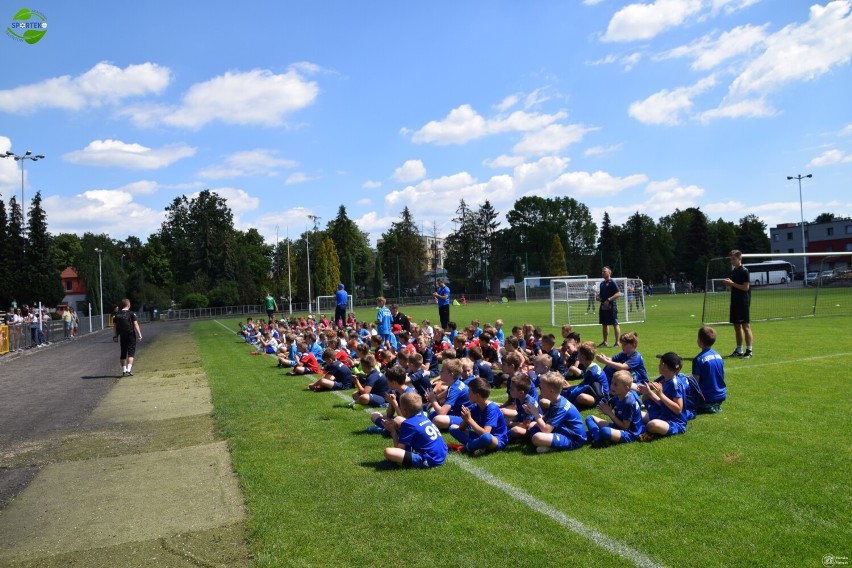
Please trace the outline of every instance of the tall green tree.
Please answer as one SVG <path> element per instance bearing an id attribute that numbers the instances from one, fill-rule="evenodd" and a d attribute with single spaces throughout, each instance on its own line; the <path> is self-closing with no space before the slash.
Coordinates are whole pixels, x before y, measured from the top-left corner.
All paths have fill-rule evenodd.
<path id="1" fill-rule="evenodd" d="M 558 234 L 554 234 L 551 243 L 550 251 L 546 268 L 545 276 L 560 276 L 565 275 L 566 269 L 565 253 L 562 244 L 561 240 Z"/>
<path id="2" fill-rule="evenodd" d="M 223 282 L 237 282 L 238 286 L 240 303 L 259 303 L 269 289 L 271 292 L 272 284 L 272 269 L 271 260 L 273 247 L 265 243 L 264 239 L 254 227 L 245 232 L 236 231 L 233 235 L 233 246 L 236 253 L 235 268 L 237 274 L 233 277 L 220 277 L 216 282 L 217 287 Z"/>
<path id="3" fill-rule="evenodd" d="M 815 224 L 826 223 L 833 221 L 837 218 L 834 213 L 830 212 L 825 212 L 820 214 L 815 218 L 814 222 Z"/>
<path id="4" fill-rule="evenodd" d="M 4 261 L 7 266 L 26 266 L 26 239 L 24 229 L 22 211 L 14 195 L 9 200 L 9 213 L 8 236 L 0 246 L 3 246 Z M 9 290 L 11 291 L 11 300 L 17 300 L 18 306 L 31 301 L 29 294 L 25 277 L 26 270 L 11 270 Z"/>
<path id="5" fill-rule="evenodd" d="M 382 234 L 382 241 L 379 246 L 383 261 L 383 273 L 388 274 L 394 274 L 399 277 L 391 280 L 402 290 L 397 290 L 397 295 L 402 296 L 406 290 L 419 289 L 424 282 L 424 275 L 426 254 L 423 239 L 410 211 L 407 206 L 403 210 L 399 221 L 393 223 L 388 231 Z"/>
<path id="6" fill-rule="evenodd" d="M 766 253 L 771 252 L 771 244 L 768 234 L 767 225 L 754 214 L 749 214 L 739 220 L 737 239 L 738 249 L 746 253 Z"/>
<path id="7" fill-rule="evenodd" d="M 358 283 L 365 284 L 370 276 L 371 261 L 372 255 L 369 244 L 369 235 L 358 228 L 357 224 L 348 217 L 345 205 L 340 205 L 336 217 L 329 222 L 325 231 L 326 235 L 332 239 L 337 252 L 341 278 L 338 282 L 343 282 L 350 293 L 356 293 Z"/>
<path id="8" fill-rule="evenodd" d="M 64 295 L 61 279 L 59 275 L 61 269 L 52 254 L 51 237 L 48 231 L 46 215 L 41 205 L 41 192 L 36 192 L 32 200 L 28 220 L 28 226 L 26 250 L 27 264 L 26 275 L 27 285 L 32 298 L 49 306 L 54 306 L 60 302 Z"/>
<path id="9" fill-rule="evenodd" d="M 0 258 L 5 259 L 12 259 L 7 250 L 8 246 L 11 242 L 9 232 L 9 221 L 7 215 L 5 203 L 2 198 L 2 194 L 0 194 Z M 0 309 L 5 309 L 9 306 L 13 298 L 12 294 L 13 284 L 12 271 L 3 267 L 0 271 Z M 8 264 L 8 260 L 5 264 Z"/>
<path id="10" fill-rule="evenodd" d="M 472 293 L 477 264 L 474 258 L 477 228 L 475 212 L 468 207 L 465 201 L 461 199 L 454 218 L 455 230 L 446 236 L 444 243 L 445 254 L 444 267 L 455 290 L 459 293 L 465 291 Z"/>
<path id="11" fill-rule="evenodd" d="M 334 242 L 330 237 L 326 237 L 321 244 L 317 260 L 317 295 L 333 295 L 337 289 L 337 286 L 341 279 L 339 257 Z"/>
<path id="12" fill-rule="evenodd" d="M 597 252 L 602 266 L 610 266 L 613 270 L 613 274 L 617 276 L 619 273 L 615 266 L 620 257 L 620 253 L 618 241 L 618 230 L 613 225 L 609 216 L 608 212 L 604 212 L 603 220 L 598 240 Z"/>
<path id="13" fill-rule="evenodd" d="M 372 288 L 374 296 L 384 296 L 384 275 L 382 267 L 383 261 L 381 254 L 381 251 L 378 251 L 375 257 L 374 265 L 374 269 L 372 277 Z"/>

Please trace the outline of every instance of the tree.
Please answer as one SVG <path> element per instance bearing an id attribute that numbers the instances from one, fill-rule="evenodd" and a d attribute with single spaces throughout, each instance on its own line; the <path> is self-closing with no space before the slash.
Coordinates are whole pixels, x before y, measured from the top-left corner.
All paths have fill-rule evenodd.
<path id="1" fill-rule="evenodd" d="M 27 244 L 25 249 L 28 265 L 25 271 L 28 290 L 33 299 L 52 306 L 58 304 L 64 295 L 60 273 L 62 269 L 57 264 L 52 254 L 51 237 L 48 231 L 46 215 L 41 205 L 41 193 L 37 191 L 33 198 L 28 220 Z"/>
<path id="2" fill-rule="evenodd" d="M 339 257 L 334 242 L 330 237 L 326 237 L 321 244 L 317 260 L 317 295 L 333 295 L 337 289 L 337 286 L 341 279 Z"/>
<path id="3" fill-rule="evenodd" d="M 382 254 L 383 264 L 382 268 L 385 274 L 394 273 L 398 274 L 398 295 L 401 296 L 404 290 L 418 289 L 424 281 L 425 253 L 425 245 L 411 213 L 407 206 L 402 211 L 400 221 L 393 223 L 387 233 L 383 234 L 379 249 Z"/>
<path id="4" fill-rule="evenodd" d="M 337 283 L 343 282 L 350 293 L 355 293 L 357 283 L 365 283 L 370 275 L 370 261 L 372 256 L 369 245 L 369 235 L 359 229 L 356 223 L 349 219 L 344 205 L 340 205 L 337 216 L 328 223 L 325 234 L 332 239 L 338 255 L 338 265 L 341 276 Z"/>
<path id="5" fill-rule="evenodd" d="M 6 250 L 11 242 L 5 203 L 0 194 L 0 258 L 7 259 L 14 258 L 11 256 L 7 256 L 10 252 Z M 12 300 L 13 278 L 14 270 L 9 270 L 4 267 L 0 272 L 0 307 L 10 306 Z"/>
<path id="6" fill-rule="evenodd" d="M 376 296 L 384 296 L 384 276 L 382 268 L 382 263 L 383 263 L 380 250 L 376 255 L 374 264 L 374 268 L 372 282 L 373 294 Z"/>
<path id="7" fill-rule="evenodd" d="M 746 253 L 768 253 L 771 249 L 771 243 L 769 238 L 766 224 L 753 214 L 749 214 L 739 220 L 739 224 L 737 238 L 737 248 Z"/>
<path id="8" fill-rule="evenodd" d="M 447 271 L 450 281 L 454 283 L 455 289 L 459 292 L 472 290 L 472 282 L 475 277 L 477 263 L 474 258 L 474 253 L 476 241 L 476 215 L 467 205 L 463 199 L 461 199 L 453 221 L 456 225 L 456 229 L 445 238 L 444 247 L 446 256 L 444 266 Z"/>
<path id="9" fill-rule="evenodd" d="M 245 232 L 235 231 L 233 235 L 233 248 L 236 254 L 235 267 L 237 273 L 233 276 L 222 275 L 213 286 L 217 286 L 223 282 L 237 282 L 238 286 L 240 303 L 254 303 L 259 301 L 271 287 L 272 264 L 271 266 L 272 246 L 266 244 L 263 238 L 254 227 Z"/>
<path id="10" fill-rule="evenodd" d="M 52 254 L 56 261 L 57 265 L 64 269 L 70 266 L 74 268 L 77 257 L 82 250 L 79 236 L 72 233 L 61 233 L 53 238 L 51 242 Z"/>
<path id="11" fill-rule="evenodd" d="M 604 212 L 603 220 L 598 241 L 598 254 L 600 258 L 601 265 L 613 267 L 620 256 L 620 252 L 618 246 L 618 231 L 612 224 L 608 212 Z M 614 276 L 620 274 L 613 269 Z"/>
<path id="12" fill-rule="evenodd" d="M 477 239 L 474 250 L 478 250 L 482 260 L 481 266 L 483 266 L 482 275 L 483 288 L 486 295 L 491 292 L 491 282 L 496 274 L 498 282 L 502 273 L 499 262 L 495 256 L 496 233 L 500 223 L 496 220 L 499 215 L 487 199 L 477 210 L 475 221 L 477 232 Z"/>
<path id="13" fill-rule="evenodd" d="M 833 221 L 837 218 L 834 213 L 829 212 L 825 212 L 818 215 L 815 219 L 813 223 L 815 224 L 826 223 Z"/>
<path id="14" fill-rule="evenodd" d="M 558 276 L 565 275 L 566 267 L 565 255 L 559 235 L 554 233 L 552 240 L 546 268 L 545 276 Z"/>
<path id="15" fill-rule="evenodd" d="M 25 249 L 27 244 L 24 231 L 22 212 L 14 195 L 9 202 L 8 238 L 4 239 L 5 243 L 3 247 L 3 258 L 7 266 L 24 266 L 26 257 Z M 27 297 L 29 294 L 25 278 L 26 270 L 11 270 L 10 279 L 11 300 L 17 300 L 18 304 L 28 303 L 31 299 Z"/>

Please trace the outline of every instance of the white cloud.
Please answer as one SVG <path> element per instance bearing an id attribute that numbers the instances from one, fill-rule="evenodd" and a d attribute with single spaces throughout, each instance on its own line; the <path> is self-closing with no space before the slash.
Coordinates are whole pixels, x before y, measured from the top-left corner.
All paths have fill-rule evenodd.
<path id="1" fill-rule="evenodd" d="M 852 162 L 852 154 L 847 154 L 840 150 L 832 149 L 826 151 L 819 156 L 814 158 L 808 163 L 808 167 L 821 167 L 843 163 L 848 163 Z"/>
<path id="2" fill-rule="evenodd" d="M 587 61 L 586 64 L 592 66 L 614 64 L 619 64 L 625 71 L 629 71 L 642 59 L 643 54 L 640 50 L 626 55 L 616 55 L 612 54 L 608 55 L 603 58 L 593 61 Z"/>
<path id="3" fill-rule="evenodd" d="M 631 103 L 628 111 L 630 116 L 646 124 L 676 125 L 682 121 L 682 114 L 687 113 L 692 109 L 693 103 L 692 99 L 716 84 L 715 74 L 700 80 L 692 86 L 680 87 L 672 90 L 664 89 L 650 96 L 644 100 Z"/>
<path id="4" fill-rule="evenodd" d="M 552 124 L 537 131 L 526 133 L 520 142 L 514 146 L 513 151 L 517 154 L 526 156 L 535 155 L 553 154 L 558 153 L 570 145 L 581 141 L 585 133 L 595 129 L 583 127 L 579 125 Z"/>
<path id="5" fill-rule="evenodd" d="M 524 156 L 516 156 L 502 155 L 492 159 L 487 159 L 483 161 L 483 164 L 492 168 L 512 168 L 521 164 L 524 163 Z"/>
<path id="6" fill-rule="evenodd" d="M 456 144 L 462 144 L 472 140 L 499 133 L 511 131 L 520 131 L 524 132 L 538 130 L 567 117 L 567 113 L 562 111 L 552 114 L 530 113 L 522 111 L 516 111 L 507 116 L 499 115 L 490 119 L 486 119 L 473 109 L 472 105 L 464 104 L 454 109 L 442 120 L 429 122 L 413 134 L 412 141 L 416 143 L 434 143 L 439 145 Z"/>
<path id="7" fill-rule="evenodd" d="M 618 151 L 623 147 L 623 144 L 615 144 L 617 145 L 603 146 L 596 146 L 588 148 L 584 152 L 584 156 L 587 157 L 599 156 Z"/>
<path id="8" fill-rule="evenodd" d="M 598 171 L 591 173 L 584 171 L 566 172 L 547 184 L 544 191 L 536 191 L 537 195 L 550 195 L 555 194 L 576 197 L 614 195 L 624 190 L 649 181 L 645 174 L 635 174 L 620 178 L 603 171 Z"/>
<path id="9" fill-rule="evenodd" d="M 65 196 L 53 195 L 44 198 L 42 204 L 50 221 L 51 231 L 57 233 L 75 233 L 81 235 L 96 226 L 99 231 L 119 239 L 131 235 L 145 235 L 157 229 L 165 218 L 165 211 L 151 209 L 134 202 L 131 192 L 120 190 L 93 189 L 74 196 Z M 68 215 L 67 211 L 73 211 L 74 215 Z"/>
<path id="10" fill-rule="evenodd" d="M 361 187 L 365 189 L 371 189 L 378 188 L 382 186 L 382 183 L 379 181 L 368 180 L 363 183 Z"/>
<path id="11" fill-rule="evenodd" d="M 299 164 L 294 160 L 276 158 L 277 151 L 268 149 L 258 149 L 249 151 L 234 152 L 225 156 L 222 163 L 206 168 L 198 173 L 201 178 L 211 179 L 230 178 L 243 176 L 264 175 L 273 176 L 277 175 L 277 168 L 292 168 Z"/>
<path id="12" fill-rule="evenodd" d="M 372 204 L 372 199 L 368 198 L 362 198 L 355 201 L 356 205 L 363 206 L 367 206 Z"/>
<path id="13" fill-rule="evenodd" d="M 650 39 L 670 28 L 681 25 L 688 17 L 697 14 L 702 8 L 702 0 L 657 0 L 649 4 L 634 3 L 623 8 L 614 14 L 602 39 L 606 41 L 618 42 Z"/>
<path id="14" fill-rule="evenodd" d="M 396 168 L 391 178 L 397 182 L 406 183 L 414 182 L 425 177 L 427 172 L 422 161 L 420 160 L 408 160 L 401 166 Z"/>
<path id="15" fill-rule="evenodd" d="M 740 55 L 745 54 L 764 44 L 767 36 L 766 31 L 768 24 L 760 26 L 746 25 L 737 27 L 720 34 L 716 37 L 712 34 L 708 34 L 689 44 L 668 51 L 656 57 L 656 59 L 664 59 L 684 57 L 694 59 L 691 66 L 693 70 L 702 71 L 712 69 L 726 61 Z"/>
<path id="16" fill-rule="evenodd" d="M 685 186 L 681 185 L 675 177 L 661 182 L 652 182 L 648 184 L 645 191 L 650 197 L 646 204 L 648 210 L 661 214 L 670 212 L 677 208 L 683 209 L 689 207 L 694 206 L 699 198 L 704 194 L 704 190 L 696 185 L 689 185 Z"/>
<path id="17" fill-rule="evenodd" d="M 20 179 L 19 168 L 14 159 L 0 159 L 0 188 L 13 188 L 20 183 Z M 0 154 L 5 154 L 5 152 L 11 150 L 11 141 L 8 137 L 0 136 Z"/>
<path id="18" fill-rule="evenodd" d="M 713 15 L 723 12 L 727 15 L 729 15 L 735 12 L 746 8 L 759 2 L 759 0 L 712 0 L 711 11 Z"/>
<path id="19" fill-rule="evenodd" d="M 227 124 L 273 126 L 283 125 L 287 115 L 312 104 L 318 95 L 319 89 L 316 82 L 305 80 L 296 69 L 291 68 L 286 73 L 276 74 L 268 70 L 256 69 L 245 72 L 229 72 L 192 86 L 184 95 L 178 107 L 144 105 L 125 109 L 121 114 L 129 116 L 136 123 L 142 125 L 162 124 L 197 129 L 213 121 L 219 121 Z"/>
<path id="20" fill-rule="evenodd" d="M 583 4 L 589 6 L 594 6 L 601 3 L 606 0 L 583 0 Z"/>
<path id="21" fill-rule="evenodd" d="M 167 87 L 171 79 L 169 69 L 153 63 L 130 65 L 122 69 L 106 62 L 100 62 L 84 73 L 75 77 L 67 75 L 49 79 L 41 82 L 0 91 L 0 111 L 30 113 L 42 108 L 59 108 L 73 111 L 118 103 L 127 98 L 149 94 L 159 94 Z"/>
<path id="22" fill-rule="evenodd" d="M 520 100 L 520 94 L 514 94 L 506 97 L 501 102 L 494 106 L 494 108 L 501 112 L 505 112 L 510 108 L 516 105 Z"/>
<path id="23" fill-rule="evenodd" d="M 852 19 L 849 15 L 852 4 L 849 0 L 829 2 L 826 6 L 811 5 L 809 21 L 801 25 L 791 24 L 766 38 L 766 50 L 758 57 L 751 61 L 732 83 L 729 90 L 729 97 L 736 98 L 775 91 L 785 84 L 796 81 L 808 81 L 831 71 L 833 67 L 848 63 L 852 54 Z"/>
<path id="24" fill-rule="evenodd" d="M 571 159 L 563 157 L 548 156 L 542 158 L 535 162 L 521 164 L 514 168 L 513 175 L 513 182 L 515 191 L 524 191 L 544 187 L 548 181 L 563 173 Z"/>
<path id="25" fill-rule="evenodd" d="M 719 107 L 698 114 L 697 118 L 702 122 L 708 122 L 713 119 L 718 118 L 756 118 L 773 116 L 778 113 L 762 98 L 757 99 L 746 99 L 735 102 L 729 101 L 722 101 Z"/>
<path id="26" fill-rule="evenodd" d="M 316 179 L 303 172 L 295 172 L 287 177 L 284 183 L 286 185 L 291 185 L 308 182 Z"/>
<path id="27" fill-rule="evenodd" d="M 182 144 L 171 144 L 158 149 L 153 149 L 134 143 L 126 143 L 119 140 L 94 140 L 83 149 L 74 151 L 65 154 L 61 157 L 68 162 L 83 165 L 117 167 L 123 167 L 133 169 L 157 169 L 165 167 L 181 159 L 193 156 L 197 152 L 195 148 Z"/>
<path id="28" fill-rule="evenodd" d="M 389 228 L 393 222 L 397 221 L 399 217 L 393 216 L 386 216 L 380 217 L 377 212 L 369 212 L 357 219 L 355 221 L 360 230 L 377 234 L 383 232 Z"/>
<path id="29" fill-rule="evenodd" d="M 841 136 L 852 135 L 852 124 L 848 124 L 840 131 L 838 135 Z M 0 150 L 2 150 L 2 147 L 0 147 Z"/>
<path id="30" fill-rule="evenodd" d="M 133 195 L 147 195 L 156 193 L 161 187 L 158 182 L 150 180 L 139 180 L 141 181 L 132 182 L 116 189 L 119 191 L 127 192 Z"/>
<path id="31" fill-rule="evenodd" d="M 386 205 L 392 210 L 401 210 L 403 205 L 408 205 L 423 211 L 442 212 L 446 213 L 451 206 L 453 211 L 460 196 L 464 196 L 466 201 L 476 202 L 480 196 L 470 194 L 469 189 L 477 180 L 467 172 L 460 172 L 452 175 L 433 179 L 425 179 L 414 185 L 410 185 L 401 190 L 395 190 L 388 193 L 385 197 Z"/>

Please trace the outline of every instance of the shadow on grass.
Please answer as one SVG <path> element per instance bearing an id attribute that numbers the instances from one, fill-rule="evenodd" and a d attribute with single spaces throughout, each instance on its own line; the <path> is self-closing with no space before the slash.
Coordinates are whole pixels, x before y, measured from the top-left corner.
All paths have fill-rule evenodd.
<path id="1" fill-rule="evenodd" d="M 117 374 L 111 374 L 107 375 L 94 375 L 92 376 L 88 375 L 79 377 L 84 380 L 101 379 L 113 379 L 122 378 L 122 376 Z"/>
<path id="2" fill-rule="evenodd" d="M 402 470 L 403 468 L 392 462 L 388 460 L 380 460 L 378 461 L 364 461 L 359 464 L 362 467 L 376 470 L 377 471 L 395 471 Z"/>

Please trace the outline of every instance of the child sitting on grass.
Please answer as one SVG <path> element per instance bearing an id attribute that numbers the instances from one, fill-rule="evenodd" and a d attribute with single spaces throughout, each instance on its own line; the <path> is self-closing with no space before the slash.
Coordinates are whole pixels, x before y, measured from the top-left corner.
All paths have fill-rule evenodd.
<path id="1" fill-rule="evenodd" d="M 642 440 L 655 436 L 667 436 L 681 434 L 686 431 L 687 419 L 684 401 L 687 382 L 686 377 L 680 373 L 682 366 L 682 359 L 675 352 L 668 352 L 660 357 L 659 368 L 662 382 L 658 381 L 638 384 L 638 389 L 648 409 L 643 415 L 647 431 Z"/>
<path id="2" fill-rule="evenodd" d="M 540 378 L 541 392 L 541 399 L 549 401 L 549 407 L 545 415 L 541 413 L 541 409 L 528 404 L 524 406 L 525 411 L 532 415 L 533 421 L 528 429 L 518 426 L 513 427 L 514 437 L 528 437 L 538 453 L 544 453 L 553 450 L 572 450 L 580 448 L 587 441 L 586 433 L 582 417 L 576 407 L 560 394 L 563 387 L 564 379 L 560 373 L 550 372 Z"/>
<path id="3" fill-rule="evenodd" d="M 365 406 L 380 407 L 386 405 L 385 396 L 389 388 L 386 377 L 378 371 L 376 359 L 373 355 L 366 355 L 361 361 L 362 370 L 366 375 L 362 383 L 361 379 L 356 375 L 353 380 L 356 390 L 352 395 L 353 400 L 350 404 L 350 408 L 358 404 Z"/>
<path id="4" fill-rule="evenodd" d="M 308 386 L 309 390 L 317 391 L 330 390 L 341 390 L 353 388 L 353 379 L 351 370 L 341 361 L 337 359 L 335 350 L 331 348 L 326 348 L 323 353 L 323 360 L 325 367 L 325 375 L 319 378 Z"/>
<path id="5" fill-rule="evenodd" d="M 461 408 L 461 416 L 462 420 L 460 424 L 450 426 L 449 433 L 462 444 L 461 451 L 470 453 L 474 456 L 479 456 L 487 452 L 504 448 L 508 442 L 508 428 L 504 417 L 497 403 L 489 400 L 491 390 L 487 381 L 481 377 L 476 377 L 469 384 L 469 399 L 471 403 Z"/>
<path id="6" fill-rule="evenodd" d="M 628 332 L 621 335 L 619 339 L 622 351 L 611 357 L 601 354 L 597 354 L 597 360 L 606 367 L 603 368 L 609 381 L 615 372 L 621 370 L 626 370 L 630 372 L 636 385 L 648 382 L 649 378 L 642 356 L 637 350 L 638 346 L 638 333 L 634 332 Z"/>
<path id="7" fill-rule="evenodd" d="M 701 352 L 693 359 L 692 368 L 692 376 L 698 383 L 703 398 L 695 401 L 692 411 L 696 414 L 702 414 L 707 413 L 712 414 L 721 412 L 721 405 L 726 399 L 726 385 L 724 375 L 724 359 L 712 347 L 716 340 L 716 332 L 712 327 L 704 326 L 699 329 L 697 342 Z"/>
<path id="8" fill-rule="evenodd" d="M 302 354 L 290 374 L 293 375 L 302 375 L 320 373 L 319 363 L 313 353 L 308 350 L 308 346 L 304 339 L 300 339 L 297 344 L 298 351 Z"/>
<path id="9" fill-rule="evenodd" d="M 469 402 L 468 387 L 461 381 L 462 363 L 458 358 L 444 361 L 439 377 L 446 389 L 443 403 L 439 402 L 438 396 L 434 390 L 427 392 L 427 401 L 430 407 L 430 418 L 441 430 L 446 430 L 453 424 L 461 424 L 461 407 Z"/>
<path id="10" fill-rule="evenodd" d="M 592 408 L 605 396 L 609 394 L 609 383 L 607 377 L 603 371 L 595 362 L 596 345 L 589 341 L 581 344 L 578 350 L 578 363 L 585 367 L 582 382 L 576 386 L 567 388 L 566 398 L 578 407 L 587 408 Z"/>
<path id="11" fill-rule="evenodd" d="M 388 370 L 385 375 L 387 380 L 389 389 L 385 397 L 388 406 L 385 413 L 375 412 L 371 413 L 371 420 L 374 424 L 368 427 L 367 431 L 371 433 L 384 434 L 388 433 L 387 429 L 383 426 L 384 419 L 394 420 L 399 424 L 404 420 L 401 416 L 398 402 L 401 396 L 407 392 L 417 392 L 411 387 L 406 385 L 406 375 L 405 370 L 401 367 L 397 366 Z"/>
<path id="12" fill-rule="evenodd" d="M 515 439 L 520 432 L 526 433 L 534 419 L 533 415 L 526 410 L 526 407 L 534 408 L 539 407 L 538 395 L 528 376 L 523 374 L 519 374 L 512 379 L 509 388 L 509 399 L 501 410 L 508 421 L 508 425 L 510 438 Z M 511 409 L 504 406 L 511 404 Z M 515 429 L 516 426 L 520 428 Z"/>
<path id="13" fill-rule="evenodd" d="M 394 446 L 384 449 L 384 455 L 387 460 L 407 467 L 420 468 L 430 468 L 442 465 L 446 459 L 448 448 L 439 431 L 431 421 L 420 413 L 421 403 L 419 395 L 411 391 L 401 396 L 399 403 L 400 413 L 405 420 L 399 425 L 393 420 L 385 419 L 382 424 L 391 434 Z"/>
<path id="14" fill-rule="evenodd" d="M 643 422 L 641 402 L 636 392 L 632 390 L 633 378 L 629 371 L 621 370 L 614 373 L 611 388 L 611 392 L 613 396 L 610 402 L 601 401 L 596 408 L 607 417 L 609 421 L 604 420 L 593 415 L 586 416 L 586 424 L 593 447 L 603 447 L 611 443 L 627 443 L 635 441 L 645 432 L 645 426 Z"/>

